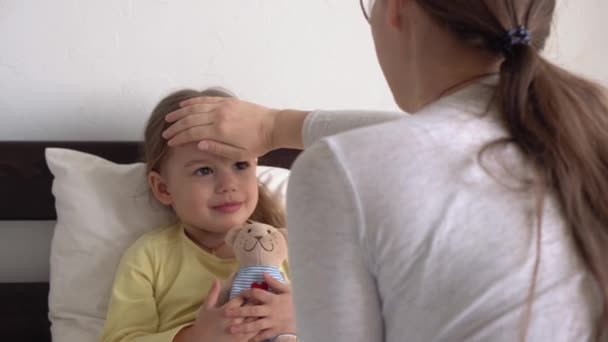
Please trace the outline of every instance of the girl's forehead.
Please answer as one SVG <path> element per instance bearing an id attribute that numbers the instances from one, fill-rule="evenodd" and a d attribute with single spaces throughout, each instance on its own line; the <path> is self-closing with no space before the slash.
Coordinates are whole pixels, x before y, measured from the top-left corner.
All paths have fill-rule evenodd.
<path id="1" fill-rule="evenodd" d="M 173 163 L 187 164 L 200 163 L 227 164 L 231 164 L 240 160 L 232 160 L 215 155 L 208 152 L 199 150 L 196 143 L 188 144 L 169 148 L 169 160 Z M 244 160 L 245 161 L 253 162 L 256 160 L 254 159 Z"/>

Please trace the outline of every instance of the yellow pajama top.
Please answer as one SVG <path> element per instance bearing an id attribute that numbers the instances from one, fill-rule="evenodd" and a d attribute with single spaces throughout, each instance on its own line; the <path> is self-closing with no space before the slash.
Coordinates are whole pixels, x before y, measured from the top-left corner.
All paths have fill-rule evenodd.
<path id="1" fill-rule="evenodd" d="M 215 278 L 222 280 L 227 279 L 238 267 L 237 259 L 221 259 L 203 250 L 187 237 L 180 223 L 172 226 L 147 233 L 136 241 L 123 255 L 115 276 L 107 317 L 101 339 L 102 342 L 128 341 L 157 342 L 169 342 L 184 327 L 192 323 Z M 288 274 L 287 261 L 280 267 L 284 273 Z"/>

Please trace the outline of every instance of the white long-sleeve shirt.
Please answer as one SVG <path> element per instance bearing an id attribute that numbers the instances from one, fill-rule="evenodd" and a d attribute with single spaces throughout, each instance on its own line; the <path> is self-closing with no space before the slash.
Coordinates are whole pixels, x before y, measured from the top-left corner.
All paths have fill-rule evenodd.
<path id="1" fill-rule="evenodd" d="M 413 116 L 394 113 L 312 112 L 305 121 L 302 134 L 306 149 L 293 166 L 289 185 L 287 207 L 295 306 L 299 333 L 303 341 L 359 342 L 516 341 L 526 326 L 524 319 L 536 256 L 541 256 L 527 337 L 527 341 L 592 341 L 602 308 L 595 281 L 583 264 L 553 195 L 549 194 L 545 198 L 540 251 L 536 250 L 536 193 L 517 180 L 531 175 L 515 147 L 491 149 L 480 157 L 482 147 L 508 134 L 499 123 L 497 110 L 488 106 L 493 88 L 488 82 L 474 85 L 442 99 Z"/>

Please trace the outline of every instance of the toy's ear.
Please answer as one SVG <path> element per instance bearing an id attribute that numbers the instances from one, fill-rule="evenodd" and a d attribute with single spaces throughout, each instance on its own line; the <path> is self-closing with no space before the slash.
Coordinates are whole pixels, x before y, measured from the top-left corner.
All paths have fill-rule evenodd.
<path id="1" fill-rule="evenodd" d="M 241 227 L 237 227 L 239 228 L 234 228 L 228 231 L 227 235 L 226 233 L 225 241 L 229 246 L 234 247 L 234 244 L 237 236 L 241 231 L 243 228 Z"/>
<path id="2" fill-rule="evenodd" d="M 288 232 L 286 228 L 277 228 L 277 231 L 283 235 L 286 241 L 288 241 Z"/>

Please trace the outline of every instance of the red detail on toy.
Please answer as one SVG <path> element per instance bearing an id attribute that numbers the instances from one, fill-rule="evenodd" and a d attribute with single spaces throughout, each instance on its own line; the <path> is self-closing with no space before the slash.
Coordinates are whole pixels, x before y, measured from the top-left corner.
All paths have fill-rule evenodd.
<path id="1" fill-rule="evenodd" d="M 251 288 L 253 289 L 257 289 L 256 288 L 264 290 L 269 291 L 269 285 L 265 282 L 255 282 L 251 284 Z"/>

